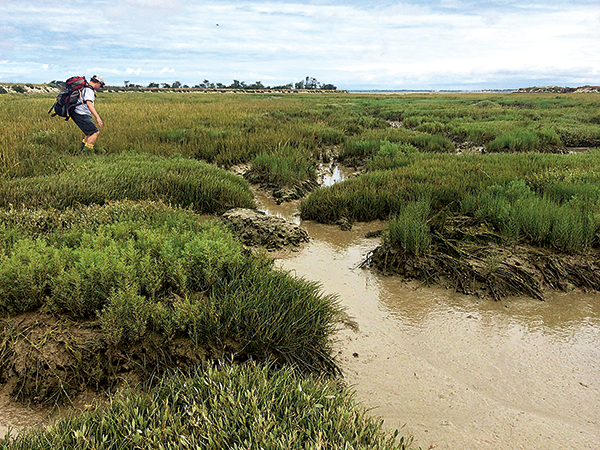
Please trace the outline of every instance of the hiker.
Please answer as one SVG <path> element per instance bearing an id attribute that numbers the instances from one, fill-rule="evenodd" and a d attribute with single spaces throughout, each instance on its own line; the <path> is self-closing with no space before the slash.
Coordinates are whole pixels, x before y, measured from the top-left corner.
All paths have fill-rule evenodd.
<path id="1" fill-rule="evenodd" d="M 95 95 L 95 90 L 105 85 L 103 77 L 99 75 L 94 75 L 82 90 L 80 98 L 71 114 L 71 117 L 85 135 L 81 145 L 81 149 L 92 150 L 99 134 L 99 128 L 103 127 L 103 122 L 96 110 L 94 105 Z M 95 116 L 98 128 L 92 119 L 91 115 Z"/>

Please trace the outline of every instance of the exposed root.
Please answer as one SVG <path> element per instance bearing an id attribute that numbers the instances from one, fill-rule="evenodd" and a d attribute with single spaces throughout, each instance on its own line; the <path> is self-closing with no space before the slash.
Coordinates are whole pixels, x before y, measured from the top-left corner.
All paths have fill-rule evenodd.
<path id="1" fill-rule="evenodd" d="M 544 300 L 544 289 L 567 291 L 575 287 L 588 291 L 600 291 L 600 269 L 597 265 L 597 255 L 585 255 L 573 256 L 532 247 L 520 246 L 507 247 L 495 243 L 496 236 L 484 234 L 483 239 L 471 240 L 456 240 L 434 233 L 431 246 L 427 255 L 418 257 L 406 251 L 383 244 L 370 253 L 362 265 L 375 268 L 387 274 L 398 274 L 407 278 L 419 280 L 426 284 L 437 284 L 465 294 L 491 298 L 498 301 L 509 296 L 526 295 L 539 300 Z"/>

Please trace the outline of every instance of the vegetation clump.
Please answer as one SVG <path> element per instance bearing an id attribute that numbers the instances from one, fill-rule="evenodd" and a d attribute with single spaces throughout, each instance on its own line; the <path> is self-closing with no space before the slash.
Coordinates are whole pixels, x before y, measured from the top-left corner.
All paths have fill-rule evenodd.
<path id="1" fill-rule="evenodd" d="M 303 197 L 317 186 L 316 164 L 308 151 L 301 152 L 288 146 L 280 146 L 272 152 L 264 152 L 257 155 L 251 163 L 251 168 L 243 176 L 252 183 L 261 184 L 265 190 L 271 190 L 274 196 L 279 202 L 295 200 Z"/>
<path id="2" fill-rule="evenodd" d="M 13 395 L 44 401 L 55 401 L 72 395 L 85 386 L 110 386 L 125 372 L 144 380 L 175 365 L 187 366 L 227 355 L 237 359 L 251 358 L 290 365 L 304 372 L 337 373 L 338 369 L 332 358 L 329 339 L 339 319 L 340 310 L 334 298 L 321 295 L 316 284 L 273 270 L 269 260 L 248 254 L 228 230 L 218 221 L 200 222 L 195 213 L 152 202 L 116 202 L 109 205 L 74 208 L 65 211 L 29 209 L 2 211 L 0 225 L 0 311 L 4 317 L 0 333 L 0 380 L 13 384 Z M 57 351 L 68 356 L 68 362 L 55 360 Z"/>
<path id="3" fill-rule="evenodd" d="M 79 204 L 87 205 L 98 204 L 116 200 L 158 200 L 175 205 L 194 208 L 197 212 L 212 213 L 221 213 L 232 207 L 255 207 L 252 194 L 246 182 L 238 177 L 202 162 L 177 157 L 161 158 L 147 154 L 127 153 L 73 160 L 71 165 L 53 173 L 31 177 L 20 177 L 0 181 L 0 207 L 8 207 L 9 205 L 46 206 L 57 208 L 65 208 Z"/>
<path id="4" fill-rule="evenodd" d="M 598 268 L 600 219 L 597 214 L 598 196 L 584 200 L 578 196 L 560 204 L 535 194 L 524 181 L 514 181 L 505 186 L 491 186 L 478 195 L 470 195 L 463 200 L 462 214 L 452 214 L 448 208 L 431 215 L 428 200 L 409 203 L 390 218 L 388 228 L 383 236 L 382 245 L 369 254 L 364 264 L 389 273 L 396 273 L 428 283 L 436 282 L 466 294 L 474 294 L 499 300 L 507 296 L 524 294 L 543 300 L 545 289 L 567 290 L 574 287 L 596 291 L 600 290 L 600 278 Z"/>

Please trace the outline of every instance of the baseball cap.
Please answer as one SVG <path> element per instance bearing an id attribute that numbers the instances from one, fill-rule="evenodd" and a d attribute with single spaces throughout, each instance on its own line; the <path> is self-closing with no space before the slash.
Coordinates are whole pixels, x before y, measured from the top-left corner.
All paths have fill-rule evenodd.
<path id="1" fill-rule="evenodd" d="M 91 79 L 91 81 L 100 83 L 101 87 L 104 87 L 105 85 L 105 83 L 103 77 L 99 75 L 93 75 Z"/>

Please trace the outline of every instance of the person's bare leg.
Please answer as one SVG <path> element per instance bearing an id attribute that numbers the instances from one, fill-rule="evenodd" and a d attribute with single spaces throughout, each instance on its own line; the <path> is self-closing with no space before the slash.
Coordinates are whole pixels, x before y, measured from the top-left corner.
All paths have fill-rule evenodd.
<path id="1" fill-rule="evenodd" d="M 99 134 L 99 132 L 97 132 L 91 135 L 87 136 L 86 135 L 85 142 L 86 144 L 90 146 L 94 146 Z"/>

